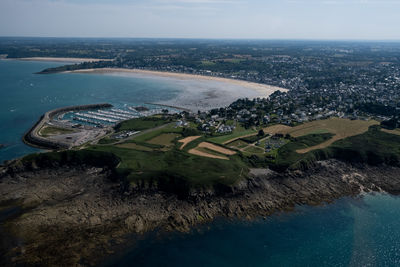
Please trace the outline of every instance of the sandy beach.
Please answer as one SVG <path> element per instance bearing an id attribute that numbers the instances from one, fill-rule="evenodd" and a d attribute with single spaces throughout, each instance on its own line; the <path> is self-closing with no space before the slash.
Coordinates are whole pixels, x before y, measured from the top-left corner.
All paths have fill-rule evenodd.
<path id="1" fill-rule="evenodd" d="M 66 73 L 76 73 L 99 74 L 132 77 L 154 79 L 160 80 L 174 84 L 181 91 L 176 98 L 167 101 L 157 102 L 160 104 L 175 106 L 189 109 L 193 111 L 202 110 L 207 110 L 226 106 L 240 98 L 248 98 L 252 99 L 257 97 L 266 98 L 274 92 L 278 90 L 284 92 L 288 90 L 274 86 L 239 80 L 216 77 L 177 73 L 145 70 L 116 68 L 103 68 L 101 69 L 88 69 L 72 71 Z"/>
<path id="2" fill-rule="evenodd" d="M 89 62 L 108 61 L 112 61 L 112 59 L 105 59 L 85 58 L 69 58 L 51 57 L 30 57 L 26 58 L 15 58 L 15 60 L 30 61 L 39 61 L 58 62 L 63 62 L 76 63 Z"/>

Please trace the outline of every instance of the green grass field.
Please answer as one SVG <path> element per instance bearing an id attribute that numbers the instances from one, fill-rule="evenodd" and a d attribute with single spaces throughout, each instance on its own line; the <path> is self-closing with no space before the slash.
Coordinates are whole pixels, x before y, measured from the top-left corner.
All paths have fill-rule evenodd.
<path id="1" fill-rule="evenodd" d="M 218 144 L 222 144 L 232 139 L 248 135 L 257 133 L 257 131 L 252 129 L 246 129 L 241 127 L 237 127 L 232 134 L 225 135 L 214 137 L 208 138 L 208 141 L 213 142 Z"/>
<path id="2" fill-rule="evenodd" d="M 133 119 L 125 121 L 122 122 L 115 126 L 115 128 L 117 132 L 126 131 L 141 131 L 153 128 L 160 126 L 169 122 L 168 119 L 164 119 L 160 117 L 156 116 L 151 116 L 153 117 L 145 117 Z"/>
<path id="3" fill-rule="evenodd" d="M 110 144 L 114 143 L 118 141 L 119 140 L 108 137 L 103 137 L 105 138 L 100 139 L 98 143 L 99 144 Z"/>
<path id="4" fill-rule="evenodd" d="M 129 181 L 134 183 L 146 181 L 158 181 L 168 177 L 175 177 L 181 179 L 192 186 L 210 186 L 216 184 L 232 184 L 248 173 L 248 168 L 238 156 L 231 157 L 231 160 L 217 160 L 209 158 L 192 155 L 182 151 L 177 150 L 163 151 L 151 151 L 151 152 L 113 146 L 94 146 L 88 149 L 94 151 L 110 152 L 120 158 L 121 162 L 118 166 L 118 171 L 127 175 Z"/>
<path id="5" fill-rule="evenodd" d="M 172 125 L 167 125 L 167 126 L 160 129 L 157 129 L 153 131 L 150 131 L 146 133 L 142 134 L 140 133 L 136 135 L 132 139 L 132 140 L 140 142 L 145 142 L 150 140 L 164 133 L 174 133 L 178 134 L 182 133 L 183 129 L 184 128 L 176 128 Z"/>
<path id="6" fill-rule="evenodd" d="M 75 131 L 68 129 L 51 126 L 44 126 L 44 127 L 40 129 L 39 134 L 44 137 L 46 137 L 54 135 L 59 135 L 72 133 Z"/>
<path id="7" fill-rule="evenodd" d="M 227 144 L 228 147 L 237 148 L 235 149 L 240 149 L 245 147 L 249 145 L 249 144 L 239 139 L 237 140 L 236 140 L 232 142 Z"/>
<path id="8" fill-rule="evenodd" d="M 336 135 L 349 131 L 355 133 L 362 131 L 355 127 L 345 130 L 350 121 L 336 120 L 317 122 L 295 129 L 298 137 L 293 137 L 283 146 L 268 153 L 264 153 L 265 142 L 262 141 L 261 147 L 252 146 L 240 139 L 232 142 L 228 145 L 247 149 L 227 158 L 230 160 L 210 158 L 189 154 L 189 150 L 196 147 L 202 142 L 211 141 L 217 144 L 221 144 L 231 139 L 250 134 L 256 134 L 257 130 L 249 130 L 239 127 L 233 134 L 209 138 L 203 136 L 189 143 L 183 150 L 179 150 L 180 144 L 175 141 L 182 137 L 183 128 L 175 128 L 173 124 L 169 124 L 161 128 L 147 130 L 120 144 L 114 145 L 109 143 L 112 139 L 105 138 L 102 145 L 96 145 L 80 150 L 72 150 L 31 155 L 24 158 L 24 162 L 37 161 L 38 166 L 50 166 L 56 162 L 59 166 L 67 162 L 90 164 L 97 166 L 111 166 L 116 174 L 133 184 L 156 184 L 163 189 L 181 194 L 189 192 L 191 187 L 205 187 L 217 185 L 233 185 L 248 174 L 249 167 L 269 167 L 277 171 L 283 171 L 289 168 L 305 168 L 318 160 L 334 158 L 350 162 L 358 162 L 372 164 L 379 164 L 400 165 L 400 135 L 382 131 L 379 126 L 371 126 L 367 132 L 341 139 L 334 142 L 330 146 L 317 149 L 302 154 L 297 152 L 325 143 L 336 137 L 333 133 L 326 133 L 327 125 L 333 129 L 337 124 Z M 226 156 L 206 148 L 197 148 L 201 151 L 218 156 Z M 146 122 L 140 127 L 147 127 L 151 124 L 159 126 L 161 119 L 157 118 L 156 122 Z M 367 123 L 356 122 L 366 128 Z M 312 134 L 302 135 L 299 131 Z M 166 125 L 164 120 L 161 125 Z"/>
<path id="9" fill-rule="evenodd" d="M 334 134 L 326 133 L 324 134 L 312 134 L 299 137 L 290 142 L 278 149 L 277 154 L 275 160 L 271 166 L 276 170 L 284 170 L 290 167 L 295 165 L 299 162 L 306 158 L 306 155 L 295 152 L 300 149 L 303 149 L 317 145 L 326 141 L 332 138 Z"/>
<path id="10" fill-rule="evenodd" d="M 249 153 L 252 154 L 262 154 L 264 153 L 264 149 L 256 146 L 249 146 L 245 149 L 244 150 L 244 151 Z"/>
<path id="11" fill-rule="evenodd" d="M 121 148 L 133 149 L 136 150 L 141 151 L 145 151 L 149 152 L 150 151 L 154 151 L 154 149 L 147 146 L 139 145 L 135 143 L 124 143 L 116 145 L 116 147 Z"/>
<path id="12" fill-rule="evenodd" d="M 147 141 L 148 143 L 153 144 L 165 146 L 170 146 L 174 145 L 173 141 L 179 137 L 181 137 L 181 135 L 176 133 L 163 133 Z"/>

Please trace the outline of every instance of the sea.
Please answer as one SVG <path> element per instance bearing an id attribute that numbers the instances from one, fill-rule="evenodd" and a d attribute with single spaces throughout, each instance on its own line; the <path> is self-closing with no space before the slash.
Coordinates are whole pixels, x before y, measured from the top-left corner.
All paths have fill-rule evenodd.
<path id="1" fill-rule="evenodd" d="M 400 198 L 384 194 L 365 194 L 355 198 L 342 198 L 332 203 L 326 203 L 319 206 L 298 206 L 291 212 L 278 213 L 269 217 L 246 221 L 220 218 L 213 222 L 193 228 L 189 233 L 155 231 L 141 236 L 135 236 L 135 242 L 123 248 L 102 262 L 102 266 L 400 266 Z M 33 74 L 43 69 L 64 64 L 63 63 L 7 60 L 0 60 L 0 143 L 5 145 L 0 151 L 0 162 L 16 158 L 39 151 L 24 144 L 21 140 L 22 135 L 35 123 L 42 114 L 51 109 L 64 106 L 107 102 L 119 107 L 125 105 L 140 105 L 144 103 L 168 100 L 177 97 L 182 90 L 179 84 L 175 84 L 170 80 L 95 74 L 61 74 L 43 75 Z"/>

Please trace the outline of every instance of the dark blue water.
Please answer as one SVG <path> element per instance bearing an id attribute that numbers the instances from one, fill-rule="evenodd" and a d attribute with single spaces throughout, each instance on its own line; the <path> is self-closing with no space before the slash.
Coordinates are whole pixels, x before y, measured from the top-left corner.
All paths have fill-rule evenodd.
<path id="1" fill-rule="evenodd" d="M 400 266 L 400 198 L 383 195 L 368 195 L 359 199 L 341 199 L 332 204 L 319 207 L 298 207 L 295 212 L 282 214 L 270 217 L 267 221 L 244 222 L 220 221 L 200 227 L 189 234 L 174 233 L 170 234 L 150 233 L 131 247 L 110 259 L 106 264 L 120 266 Z M 24 145 L 21 141 L 22 136 L 37 120 L 41 114 L 53 108 L 70 105 L 108 102 L 117 106 L 126 104 L 133 105 L 174 98 L 180 91 L 179 86 L 170 81 L 159 79 L 124 77 L 120 76 L 75 74 L 36 75 L 32 73 L 63 63 L 5 61 L 0 61 L 0 144 L 6 144 L 5 148 L 0 149 L 0 162 L 21 156 L 38 150 Z"/>
<path id="2" fill-rule="evenodd" d="M 201 227 L 189 234 L 165 234 L 160 236 L 155 233 L 149 235 L 128 250 L 107 262 L 106 266 L 400 266 L 400 198 L 384 195 L 368 195 L 359 199 L 344 198 L 329 205 L 314 207 L 298 207 L 295 212 L 281 214 L 273 216 L 264 221 L 260 220 L 255 222 L 230 222 L 222 221 Z"/>
<path id="3" fill-rule="evenodd" d="M 171 82 L 158 79 L 125 77 L 108 75 L 84 74 L 67 74 L 39 75 L 34 73 L 46 68 L 64 64 L 62 63 L 9 61 L 0 60 L 0 144 L 5 144 L 5 148 L 0 149 L 0 162 L 18 157 L 37 150 L 22 143 L 21 138 L 26 131 L 37 121 L 42 114 L 51 109 L 64 106 L 107 102 L 117 106 L 125 104 L 134 105 L 163 100 L 168 100 L 176 96 L 180 89 Z"/>

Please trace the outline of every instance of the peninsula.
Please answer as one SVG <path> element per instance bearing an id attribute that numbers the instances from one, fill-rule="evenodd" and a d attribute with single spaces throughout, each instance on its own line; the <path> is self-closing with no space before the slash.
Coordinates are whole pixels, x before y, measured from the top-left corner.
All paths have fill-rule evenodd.
<path id="1" fill-rule="evenodd" d="M 91 40 L 89 46 L 83 43 L 41 42 L 30 44 L 15 42 L 11 47 L 8 40 L 0 49 L 0 58 L 53 57 L 57 56 L 76 58 L 83 56 L 102 59 L 43 69 L 40 74 L 66 73 L 59 76 L 90 74 L 129 76 L 173 80 L 174 86 L 183 80 L 192 82 L 195 86 L 184 88 L 174 99 L 137 105 L 129 103 L 113 106 L 107 104 L 66 107 L 45 113 L 24 137 L 26 143 L 47 150 L 7 162 L 0 167 L 0 234 L 3 239 L 1 265 L 95 265 L 118 250 L 133 235 L 137 237 L 150 231 L 188 231 L 197 225 L 211 222 L 217 218 L 250 219 L 266 217 L 273 213 L 291 210 L 297 205 L 318 205 L 345 196 L 357 197 L 367 192 L 379 192 L 397 195 L 400 191 L 400 120 L 399 45 L 391 43 L 281 42 L 257 42 L 194 40 L 131 40 L 124 42 L 105 40 Z M 201 86 L 205 82 L 213 84 L 207 88 Z"/>
<path id="2" fill-rule="evenodd" d="M 0 183 L 2 224 L 1 235 L 9 235 L 2 249 L 5 253 L 4 261 L 19 264 L 55 264 L 74 265 L 80 263 L 95 264 L 101 259 L 94 255 L 113 253 L 113 244 L 123 242 L 128 235 L 134 233 L 140 234 L 157 229 L 169 231 L 189 231 L 193 226 L 211 221 L 220 216 L 245 219 L 262 217 L 279 211 L 292 209 L 295 205 L 316 204 L 332 201 L 343 196 L 356 196 L 361 193 L 374 191 L 395 194 L 400 193 L 400 136 L 396 130 L 382 129 L 377 120 L 353 120 L 333 116 L 291 126 L 277 123 L 262 125 L 246 120 L 238 120 L 237 114 L 244 114 L 239 100 L 228 107 L 199 113 L 177 112 L 165 109 L 154 112 L 145 107 L 131 107 L 130 111 L 118 109 L 105 104 L 63 108 L 46 113 L 27 135 L 34 139 L 40 136 L 37 145 L 56 151 L 29 155 L 1 166 Z M 78 144 L 71 142 L 66 146 L 54 146 L 54 140 L 66 140 L 71 130 L 81 127 L 87 132 L 108 129 L 99 137 L 94 137 Z M 86 121 L 72 128 L 67 118 Z M 105 127 L 110 121 L 116 121 L 113 125 Z M 97 119 L 96 127 L 90 126 Z"/>

